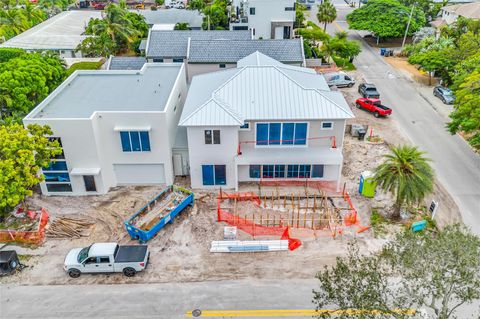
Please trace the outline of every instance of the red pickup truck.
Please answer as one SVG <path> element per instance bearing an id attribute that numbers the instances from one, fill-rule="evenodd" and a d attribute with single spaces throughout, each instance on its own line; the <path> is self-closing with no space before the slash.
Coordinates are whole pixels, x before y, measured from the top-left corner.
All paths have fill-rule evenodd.
<path id="1" fill-rule="evenodd" d="M 356 100 L 356 107 L 360 109 L 364 109 L 373 113 L 376 118 L 381 117 L 385 117 L 392 114 L 392 109 L 389 108 L 381 104 L 381 102 L 379 99 L 367 98 L 360 98 Z"/>

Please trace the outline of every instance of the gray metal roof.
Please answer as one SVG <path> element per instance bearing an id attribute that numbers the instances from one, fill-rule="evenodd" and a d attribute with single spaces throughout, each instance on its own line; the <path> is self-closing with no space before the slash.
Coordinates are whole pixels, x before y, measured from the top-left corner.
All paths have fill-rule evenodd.
<path id="1" fill-rule="evenodd" d="M 251 39 L 251 32 L 248 30 L 235 31 L 219 30 L 212 31 L 194 30 L 151 30 L 149 34 L 146 55 L 147 58 L 186 58 L 188 46 L 188 39 L 197 40 L 225 39 L 236 40 L 246 40 Z"/>
<path id="2" fill-rule="evenodd" d="M 189 56 L 188 59 L 189 63 L 217 63 L 221 62 L 228 63 L 235 63 L 239 60 L 257 51 L 274 59 L 286 63 L 302 63 L 304 59 L 303 52 L 303 44 L 301 39 L 274 39 L 270 40 L 190 40 Z"/>
<path id="3" fill-rule="evenodd" d="M 203 21 L 203 15 L 197 10 L 171 9 L 162 9 L 154 11 L 150 10 L 130 10 L 145 17 L 146 23 L 150 25 L 161 24 L 166 24 L 187 23 L 193 28 L 201 28 Z"/>
<path id="4" fill-rule="evenodd" d="M 142 68 L 146 62 L 146 61 L 145 57 L 111 57 L 108 64 L 108 70 L 138 70 L 142 69 Z"/>
<path id="5" fill-rule="evenodd" d="M 180 122 L 181 126 L 234 126 L 241 125 L 246 120 L 298 120 L 321 119 L 345 119 L 355 117 L 341 93 L 330 91 L 324 78 L 309 69 L 291 66 L 286 66 L 257 52 L 244 59 L 251 61 L 246 66 L 244 61 L 239 62 L 240 67 L 223 71 L 205 74 L 193 77 Z M 263 64 L 254 64 L 253 61 L 262 61 Z"/>
<path id="6" fill-rule="evenodd" d="M 90 118 L 95 111 L 110 111 L 117 112 L 134 111 L 141 112 L 150 111 L 163 112 L 173 87 L 184 64 L 172 63 L 146 63 L 141 71 L 127 70 L 121 71 L 113 70 L 76 71 L 52 93 L 33 110 L 26 118 Z"/>
<path id="7" fill-rule="evenodd" d="M 31 50 L 42 49 L 59 50 L 63 49 L 72 50 L 76 48 L 86 37 L 83 33 L 85 32 L 85 27 L 91 18 L 101 18 L 101 12 L 89 10 L 87 11 L 65 11 L 35 26 L 20 34 L 1 44 L 0 47 L 10 47 Z"/>

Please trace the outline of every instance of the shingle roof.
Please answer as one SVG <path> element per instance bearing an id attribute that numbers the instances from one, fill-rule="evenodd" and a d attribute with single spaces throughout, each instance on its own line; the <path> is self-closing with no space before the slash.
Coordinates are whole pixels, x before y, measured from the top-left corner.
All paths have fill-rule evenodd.
<path id="1" fill-rule="evenodd" d="M 303 62 L 302 39 L 277 39 L 275 40 L 190 40 L 189 56 L 188 58 L 190 63 L 216 63 L 220 62 L 231 63 L 235 63 L 239 60 L 257 51 L 277 60 L 286 63 L 298 62 L 299 63 Z"/>
<path id="2" fill-rule="evenodd" d="M 462 16 L 466 18 L 475 19 L 480 19 L 480 2 L 472 2 L 474 3 L 460 4 L 452 5 L 443 7 L 442 10 L 449 12 L 452 12 L 460 16 Z"/>
<path id="3" fill-rule="evenodd" d="M 108 69 L 111 70 L 140 70 L 146 62 L 146 59 L 143 57 L 111 57 L 108 64 Z"/>
<path id="4" fill-rule="evenodd" d="M 194 28 L 201 28 L 203 21 L 203 14 L 196 10 L 172 9 L 165 10 L 158 10 L 154 11 L 150 10 L 130 10 L 145 17 L 146 23 L 150 25 L 159 24 L 166 24 L 187 23 Z"/>
<path id="5" fill-rule="evenodd" d="M 354 116 L 341 93 L 330 91 L 323 77 L 308 69 L 299 67 L 287 66 L 273 62 L 270 58 L 264 56 L 262 65 L 248 65 L 234 69 L 195 76 L 191 84 L 180 122 L 181 126 L 226 126 L 239 125 L 246 120 L 297 120 L 320 119 L 342 119 L 353 118 Z M 257 51 L 255 60 L 250 56 L 245 59 L 259 61 L 258 57 L 263 55 Z M 239 64 L 243 65 L 243 60 Z"/>
<path id="6" fill-rule="evenodd" d="M 169 31 L 161 30 L 151 30 L 149 34 L 146 54 L 147 58 L 187 58 L 188 39 L 197 40 L 225 39 L 236 40 L 246 40 L 251 39 L 251 32 L 248 30 L 235 31 L 217 30 L 213 31 L 193 30 L 173 30 Z"/>
<path id="7" fill-rule="evenodd" d="M 76 48 L 79 43 L 83 41 L 86 37 L 83 33 L 85 32 L 85 26 L 91 18 L 101 18 L 101 13 L 97 11 L 65 11 L 35 26 L 20 34 L 1 44 L 0 47 L 9 47 L 27 49 L 33 50 L 38 49 L 42 49 L 59 50 L 63 49 L 72 50 Z"/>

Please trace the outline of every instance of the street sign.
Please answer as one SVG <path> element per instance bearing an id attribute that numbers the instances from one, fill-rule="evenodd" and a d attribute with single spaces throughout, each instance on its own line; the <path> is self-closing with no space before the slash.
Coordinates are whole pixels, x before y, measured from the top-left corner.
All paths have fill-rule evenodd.
<path id="1" fill-rule="evenodd" d="M 436 213 L 436 211 L 438 208 L 438 202 L 437 202 L 434 200 L 433 199 L 430 205 L 429 210 L 429 211 L 431 215 L 432 220 L 433 220 Z"/>

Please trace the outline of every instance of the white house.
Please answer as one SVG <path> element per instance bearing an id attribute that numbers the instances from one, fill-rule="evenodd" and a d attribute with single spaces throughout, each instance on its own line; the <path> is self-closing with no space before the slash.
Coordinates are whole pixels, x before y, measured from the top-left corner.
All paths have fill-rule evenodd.
<path id="1" fill-rule="evenodd" d="M 87 37 L 85 34 L 85 28 L 91 18 L 101 19 L 101 12 L 89 10 L 73 10 L 71 11 L 65 11 L 56 15 L 1 44 L 0 47 L 20 48 L 29 51 L 40 51 L 49 50 L 57 52 L 62 58 L 82 58 L 82 52 L 75 52 L 78 45 Z"/>
<path id="2" fill-rule="evenodd" d="M 465 18 L 477 20 L 480 19 L 480 2 L 473 2 L 471 3 L 461 3 L 445 6 L 441 8 L 439 13 L 440 17 L 430 23 L 433 26 L 437 28 L 441 28 L 442 26 L 454 24 L 460 16 Z"/>
<path id="3" fill-rule="evenodd" d="M 80 195 L 105 193 L 113 186 L 133 184 L 173 184 L 175 170 L 185 174 L 182 160 L 176 163 L 182 167 L 174 168 L 172 159 L 177 135 L 177 125 L 182 111 L 187 89 L 184 64 L 162 63 L 160 64 L 145 64 L 141 70 L 114 70 L 76 71 L 29 114 L 23 119 L 24 125 L 34 123 L 50 126 L 53 132 L 52 138 L 59 140 L 64 152 L 47 168 L 42 169 L 47 181 L 40 183 L 43 194 Z"/>
<path id="4" fill-rule="evenodd" d="M 236 68 L 195 76 L 192 81 L 179 125 L 186 127 L 187 131 L 191 186 L 195 188 L 213 188 L 217 187 L 238 188 L 238 183 L 246 181 L 259 181 L 263 179 L 335 181 L 339 186 L 343 159 L 342 150 L 346 119 L 353 118 L 353 113 L 341 93 L 331 91 L 323 77 L 311 69 L 283 64 L 260 53 L 256 52 L 237 62 Z"/>
<path id="5" fill-rule="evenodd" d="M 293 26 L 295 19 L 295 0 L 233 0 L 230 11 L 230 30 L 251 30 L 255 39 L 288 39 L 293 37 Z"/>

